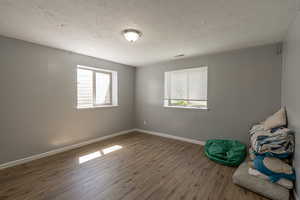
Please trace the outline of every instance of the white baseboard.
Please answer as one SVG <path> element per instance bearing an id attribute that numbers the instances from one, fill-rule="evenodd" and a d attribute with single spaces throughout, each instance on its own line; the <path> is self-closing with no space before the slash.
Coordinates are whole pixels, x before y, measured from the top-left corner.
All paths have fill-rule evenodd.
<path id="1" fill-rule="evenodd" d="M 294 200 L 300 200 L 298 194 L 297 195 L 295 188 L 293 191 Z"/>
<path id="2" fill-rule="evenodd" d="M 90 144 L 97 142 L 114 137 L 125 134 L 135 131 L 135 129 L 129 129 L 131 130 L 127 130 L 119 132 L 105 136 L 94 139 L 79 143 L 71 145 L 57 149 L 53 150 L 43 153 L 35 155 L 21 159 L 5 163 L 0 165 L 0 170 L 29 162 L 35 160 L 45 157 L 53 155 L 60 153 L 77 148 Z"/>
<path id="3" fill-rule="evenodd" d="M 135 129 L 135 131 L 136 131 L 149 134 L 163 137 L 173 139 L 187 142 L 201 145 L 205 145 L 205 142 L 203 141 L 192 139 L 176 136 L 171 135 L 169 134 L 158 132 L 152 131 L 141 129 Z"/>
<path id="4" fill-rule="evenodd" d="M 98 138 L 83 142 L 56 149 L 43 153 L 24 158 L 18 160 L 12 161 L 2 164 L 0 164 L 0 170 L 29 162 L 35 160 L 60 153 L 77 148 L 90 144 L 114 137 L 132 132 L 137 131 L 142 132 L 148 134 L 159 136 L 172 139 L 183 141 L 187 142 L 201 145 L 205 145 L 205 142 L 193 139 L 186 138 L 177 136 L 174 136 L 169 134 L 151 131 L 140 129 L 129 129 L 131 130 L 127 130 L 112 134 Z"/>

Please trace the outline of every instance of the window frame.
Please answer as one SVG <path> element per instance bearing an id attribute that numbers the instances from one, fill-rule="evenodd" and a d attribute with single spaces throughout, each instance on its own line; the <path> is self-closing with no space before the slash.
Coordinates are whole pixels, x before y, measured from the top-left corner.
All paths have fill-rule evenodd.
<path id="1" fill-rule="evenodd" d="M 117 86 L 118 84 L 117 71 L 110 70 L 99 68 L 85 66 L 81 65 L 77 65 L 76 70 L 76 108 L 79 109 L 87 109 L 100 108 L 111 107 L 115 107 L 119 106 L 118 103 L 118 91 Z M 93 96 L 92 99 L 93 103 L 92 106 L 80 106 L 78 103 L 78 69 L 88 70 L 92 71 L 93 92 Z M 109 88 L 110 92 L 110 103 L 98 104 L 96 102 L 96 89 L 97 91 L 96 84 L 96 74 L 98 73 L 109 74 L 110 76 L 110 84 Z"/>
<path id="2" fill-rule="evenodd" d="M 202 65 L 202 66 L 186 68 L 179 69 L 167 71 L 164 72 L 164 92 L 163 103 L 163 107 L 168 108 L 173 108 L 188 109 L 205 110 L 209 110 L 208 107 L 208 66 L 206 65 Z M 171 91 L 169 91 L 171 87 L 171 82 L 170 84 L 171 79 L 169 78 L 167 81 L 166 77 L 166 73 L 171 72 L 181 71 L 185 71 L 194 70 L 198 68 L 206 68 L 207 78 L 207 91 L 206 96 L 207 96 L 206 100 L 188 99 L 176 99 L 166 98 L 166 92 L 170 93 L 169 94 L 168 96 L 169 96 Z M 206 105 L 204 106 L 197 106 L 181 105 L 177 105 L 171 102 L 175 100 L 180 101 L 180 100 L 190 102 L 188 101 L 193 101 L 206 102 Z M 187 85 L 187 88 L 189 88 L 189 85 Z M 168 87 L 168 90 L 166 90 L 166 87 Z M 188 89 L 187 91 L 189 91 Z"/>

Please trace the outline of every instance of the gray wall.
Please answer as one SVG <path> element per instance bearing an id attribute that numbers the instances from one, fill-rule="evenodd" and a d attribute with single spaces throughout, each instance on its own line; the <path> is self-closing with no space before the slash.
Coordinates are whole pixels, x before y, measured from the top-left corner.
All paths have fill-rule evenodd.
<path id="1" fill-rule="evenodd" d="M 127 66 L 51 48 L 37 45 L 17 40 L 0 37 L 0 88 L 1 94 L 0 113 L 0 120 L 1 140 L 0 163 L 3 163 L 80 142 L 136 127 L 148 130 L 166 133 L 184 137 L 205 140 L 211 138 L 232 138 L 248 142 L 247 132 L 251 124 L 263 119 L 280 108 L 281 64 L 281 56 L 276 54 L 277 45 L 270 45 L 193 58 L 177 60 L 137 69 Z M 207 64 L 209 68 L 208 102 L 210 110 L 208 111 L 167 108 L 162 107 L 163 97 L 163 71 L 192 67 Z M 118 71 L 119 83 L 119 107 L 76 110 L 76 64 L 110 69 Z"/>
<path id="2" fill-rule="evenodd" d="M 0 164 L 32 155 L 37 154 L 61 147 L 128 129 L 134 128 L 134 112 L 133 108 L 134 90 L 135 68 L 106 61 L 29 43 L 17 40 L 0 37 L 0 114 L 0 130 L 1 134 L 0 143 Z M 110 69 L 118 71 L 119 83 L 119 107 L 111 108 L 104 108 L 76 110 L 76 64 Z"/>
<path id="3" fill-rule="evenodd" d="M 247 142 L 248 138 L 247 131 L 253 123 L 263 120 L 268 116 L 280 108 L 281 102 L 281 84 L 282 56 L 276 53 L 278 45 L 268 45 L 264 46 L 193 58 L 177 60 L 137 69 L 136 74 L 136 125 L 138 128 L 165 133 L 188 138 L 203 140 L 214 138 L 232 138 Z M 175 108 L 164 108 L 162 104 L 163 103 L 164 83 L 164 73 L 165 71 L 192 67 L 202 65 L 208 65 L 208 103 L 209 111 L 197 110 L 191 110 Z"/>
<path id="4" fill-rule="evenodd" d="M 296 18 L 289 28 L 288 34 L 286 40 L 284 44 L 284 57 L 282 85 L 282 104 L 286 107 L 288 116 L 289 126 L 291 129 L 295 130 L 296 134 L 296 147 L 294 163 L 296 170 L 297 174 L 300 173 L 300 137 L 298 136 L 300 132 L 300 13 L 299 11 Z M 299 196 L 300 189 L 300 184 L 299 186 L 300 178 L 299 174 L 297 177 L 297 190 Z"/>

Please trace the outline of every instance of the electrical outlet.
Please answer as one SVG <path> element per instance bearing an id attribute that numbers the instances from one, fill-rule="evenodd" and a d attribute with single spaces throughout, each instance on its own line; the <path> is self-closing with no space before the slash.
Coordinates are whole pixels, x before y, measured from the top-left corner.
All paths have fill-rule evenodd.
<path id="1" fill-rule="evenodd" d="M 145 126 L 147 123 L 147 121 L 145 120 L 143 122 Z"/>

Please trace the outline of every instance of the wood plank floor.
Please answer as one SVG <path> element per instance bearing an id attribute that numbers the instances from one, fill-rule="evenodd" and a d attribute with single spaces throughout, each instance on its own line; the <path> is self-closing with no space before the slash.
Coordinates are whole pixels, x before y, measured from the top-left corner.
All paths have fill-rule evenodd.
<path id="1" fill-rule="evenodd" d="M 77 149 L 66 152 L 0 171 L 0 200 L 8 200 L 85 200 L 163 200 L 167 199 L 174 200 L 247 200 L 266 200 L 263 197 L 234 185 L 231 178 L 235 169 L 219 165 L 207 159 L 203 154 L 203 146 L 135 132 L 96 143 Z M 89 155 L 101 156 L 80 164 L 79 157 Z M 123 147 L 114 151 L 108 147 Z"/>

